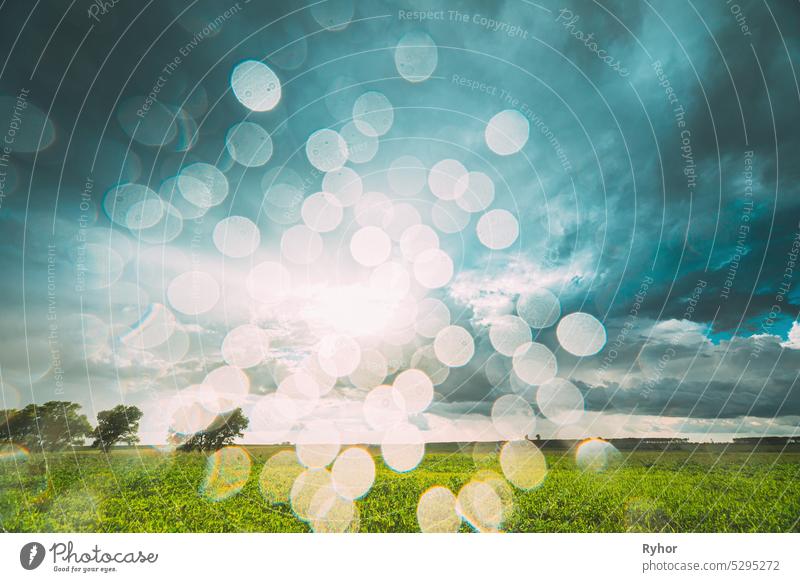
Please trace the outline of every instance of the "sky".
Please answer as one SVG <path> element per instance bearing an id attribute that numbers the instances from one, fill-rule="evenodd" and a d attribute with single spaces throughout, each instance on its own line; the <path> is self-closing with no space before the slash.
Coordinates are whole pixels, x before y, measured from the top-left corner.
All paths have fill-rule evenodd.
<path id="1" fill-rule="evenodd" d="M 216 414 L 240 405 L 251 420 L 245 442 L 334 438 L 346 442 L 377 442 L 394 437 L 438 441 L 508 440 L 535 433 L 547 438 L 659 436 L 725 441 L 737 436 L 797 435 L 800 418 L 798 292 L 800 241 L 798 35 L 790 26 L 800 15 L 796 2 L 419 2 L 168 2 L 143 4 L 45 3 L 4 7 L 0 52 L 0 302 L 0 409 L 53 400 L 76 400 L 93 422 L 98 411 L 123 403 L 143 408 L 142 442 L 161 443 L 170 429 L 185 435 L 204 428 Z"/>

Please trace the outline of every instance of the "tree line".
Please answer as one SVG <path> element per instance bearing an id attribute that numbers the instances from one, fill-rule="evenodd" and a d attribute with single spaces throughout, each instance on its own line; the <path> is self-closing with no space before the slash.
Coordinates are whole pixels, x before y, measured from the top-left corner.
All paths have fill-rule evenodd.
<path id="1" fill-rule="evenodd" d="M 65 401 L 50 401 L 43 404 L 30 404 L 20 409 L 0 410 L 0 445 L 18 445 L 33 451 L 56 451 L 78 446 L 84 446 L 87 439 L 93 439 L 91 447 L 105 451 L 120 443 L 134 445 L 140 441 L 138 434 L 140 421 L 144 414 L 138 407 L 121 404 L 97 414 L 97 426 L 93 428 L 77 403 Z M 249 423 L 241 408 L 237 408 L 232 411 L 220 414 L 203 430 L 186 436 L 171 431 L 167 440 L 183 451 L 199 451 L 218 450 L 242 436 Z"/>

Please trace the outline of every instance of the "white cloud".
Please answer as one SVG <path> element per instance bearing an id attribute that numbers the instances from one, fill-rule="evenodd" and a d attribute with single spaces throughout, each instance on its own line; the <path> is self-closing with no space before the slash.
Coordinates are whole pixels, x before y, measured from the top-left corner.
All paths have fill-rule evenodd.
<path id="1" fill-rule="evenodd" d="M 794 350 L 800 350 L 800 322 L 794 321 L 792 326 L 788 333 L 787 338 L 785 342 L 780 343 L 781 347 Z"/>
<path id="2" fill-rule="evenodd" d="M 711 343 L 707 336 L 708 332 L 708 325 L 688 320 L 669 319 L 653 323 L 649 330 L 643 332 L 642 336 L 649 336 L 651 341 L 672 344 L 698 346 Z"/>
<path id="3" fill-rule="evenodd" d="M 543 287 L 549 289 L 558 295 L 567 292 L 571 293 L 575 291 L 575 282 L 583 279 L 588 271 L 581 267 L 584 261 L 574 260 L 567 265 L 559 266 L 547 266 L 522 258 L 513 258 L 503 264 L 502 271 L 490 265 L 481 270 L 461 271 L 448 288 L 449 294 L 455 303 L 470 308 L 473 313 L 472 323 L 476 325 L 485 325 L 493 318 L 513 311 L 515 298 L 520 294 L 535 288 Z M 493 263 L 499 265 L 500 261 Z"/>

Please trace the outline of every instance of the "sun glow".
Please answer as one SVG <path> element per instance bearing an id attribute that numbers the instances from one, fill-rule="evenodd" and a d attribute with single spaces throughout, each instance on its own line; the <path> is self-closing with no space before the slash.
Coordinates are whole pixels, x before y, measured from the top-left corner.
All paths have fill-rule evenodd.
<path id="1" fill-rule="evenodd" d="M 356 336 L 380 335 L 391 327 L 401 306 L 400 300 L 388 294 L 382 289 L 359 284 L 340 286 L 326 286 L 318 288 L 302 313 L 302 317 L 310 323 L 327 326 L 340 333 Z"/>

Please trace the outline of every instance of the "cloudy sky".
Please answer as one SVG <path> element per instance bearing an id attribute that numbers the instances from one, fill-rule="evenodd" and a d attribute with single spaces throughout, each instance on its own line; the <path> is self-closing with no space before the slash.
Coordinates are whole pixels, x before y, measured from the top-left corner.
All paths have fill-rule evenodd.
<path id="1" fill-rule="evenodd" d="M 251 420 L 250 442 L 301 438 L 305 430 L 353 441 L 380 441 L 389 422 L 407 423 L 429 440 L 495 440 L 520 429 L 544 436 L 687 436 L 701 440 L 797 433 L 800 414 L 799 364 L 800 136 L 797 23 L 800 10 L 793 2 L 612 2 L 596 3 L 424 1 L 221 3 L 171 1 L 145 4 L 121 2 L 108 10 L 86 1 L 3 6 L 0 60 L 0 298 L 0 409 L 56 399 L 78 400 L 89 417 L 121 402 L 141 406 L 143 441 L 160 442 L 169 428 L 188 433 L 235 404 L 246 408 Z M 536 326 L 519 299 L 556 296 L 560 317 Z M 435 387 L 431 402 L 425 382 L 395 379 L 409 369 L 421 369 Z M 588 328 L 560 323 L 572 313 L 587 313 Z"/>

